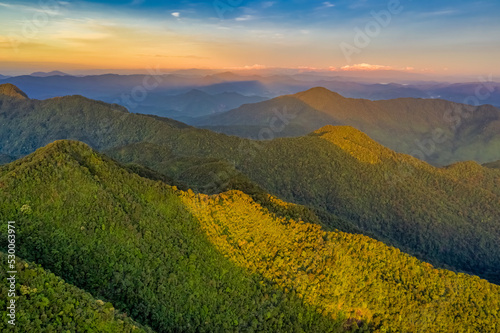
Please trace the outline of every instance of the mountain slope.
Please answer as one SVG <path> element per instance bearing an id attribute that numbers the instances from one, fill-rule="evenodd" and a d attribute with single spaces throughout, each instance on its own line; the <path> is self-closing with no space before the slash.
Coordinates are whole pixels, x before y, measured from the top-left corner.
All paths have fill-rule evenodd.
<path id="1" fill-rule="evenodd" d="M 0 95 L 3 96 L 19 99 L 24 100 L 24 99 L 28 99 L 28 97 L 25 93 L 15 86 L 11 84 L 4 84 L 0 85 Z"/>
<path id="2" fill-rule="evenodd" d="M 111 160 L 78 142 L 59 141 L 7 166 L 0 167 L 0 218 L 17 220 L 20 239 L 31 239 L 19 244 L 19 253 L 63 276 L 65 280 L 114 302 L 115 306 L 141 322 L 148 323 L 158 331 L 238 331 L 309 332 L 350 331 L 465 332 L 469 330 L 491 332 L 498 330 L 500 299 L 500 288 L 479 278 L 437 269 L 365 236 L 323 231 L 318 226 L 274 216 L 241 192 L 230 192 L 210 197 L 177 190 L 160 182 L 151 181 L 130 173 Z"/>
<path id="3" fill-rule="evenodd" d="M 15 326 L 7 324 L 7 302 L 7 285 L 2 286 L 0 303 L 2 307 L 1 314 L 3 319 L 0 323 L 0 330 L 7 332 L 64 332 L 68 331 L 89 332 L 131 332 L 140 333 L 153 331 L 136 323 L 124 314 L 120 313 L 114 309 L 111 303 L 106 303 L 101 300 L 96 300 L 89 294 L 65 282 L 60 278 L 38 266 L 16 258 L 16 287 L 17 303 Z M 8 275 L 6 269 L 7 265 L 1 265 L 0 270 L 0 275 L 4 281 Z M 7 262 L 7 254 L 0 252 L 1 262 Z"/>
<path id="4" fill-rule="evenodd" d="M 0 168 L 0 219 L 15 220 L 18 227 L 17 238 L 31 241 L 20 242 L 17 249 L 18 253 L 59 275 L 66 281 L 107 300 L 136 320 L 160 332 L 182 331 L 191 332 L 209 332 L 216 328 L 221 331 L 336 331 L 344 320 L 334 320 L 318 314 L 313 307 L 304 306 L 299 298 L 285 293 L 264 278 L 247 273 L 223 257 L 209 242 L 196 219 L 188 212 L 176 190 L 160 182 L 148 180 L 130 173 L 109 159 L 91 150 L 88 146 L 77 142 L 59 141 L 39 150 L 32 155 Z M 1 246 L 7 247 L 3 236 Z"/>
<path id="5" fill-rule="evenodd" d="M 320 127 L 327 125 L 347 125 L 355 127 L 371 136 L 375 140 L 394 150 L 412 155 L 438 165 L 444 165 L 458 161 L 471 159 L 482 163 L 498 157 L 500 145 L 500 109 L 487 105 L 475 107 L 441 100 L 405 98 L 390 100 L 373 101 L 362 99 L 345 98 L 325 88 L 318 87 L 299 93 L 241 107 L 222 114 L 210 116 L 199 120 L 195 125 L 212 129 L 229 134 L 262 139 L 268 139 L 259 135 L 262 128 L 270 127 L 272 119 L 276 117 L 276 110 L 287 115 L 287 120 L 283 123 L 280 116 L 277 122 L 283 130 L 273 130 L 273 137 L 304 135 Z"/>
<path id="6" fill-rule="evenodd" d="M 499 175 L 478 166 L 460 171 L 436 168 L 409 156 L 397 154 L 381 146 L 353 128 L 345 127 L 326 127 L 308 136 L 268 141 L 251 141 L 193 128 L 168 119 L 127 113 L 119 107 L 78 97 L 66 97 L 44 101 L 18 100 L 3 102 L 0 108 L 0 120 L 9 126 L 0 128 L 0 153 L 16 156 L 27 154 L 55 139 L 76 139 L 86 142 L 96 149 L 109 152 L 116 158 L 128 163 L 142 164 L 186 186 L 213 193 L 231 189 L 244 190 L 257 200 L 258 193 L 269 193 L 289 202 L 306 206 L 316 217 L 306 213 L 297 215 L 302 217 L 309 216 L 311 222 L 321 221 L 322 225 L 331 230 L 336 229 L 368 235 L 439 266 L 476 274 L 491 281 L 500 282 L 500 253 L 497 245 L 500 239 Z"/>

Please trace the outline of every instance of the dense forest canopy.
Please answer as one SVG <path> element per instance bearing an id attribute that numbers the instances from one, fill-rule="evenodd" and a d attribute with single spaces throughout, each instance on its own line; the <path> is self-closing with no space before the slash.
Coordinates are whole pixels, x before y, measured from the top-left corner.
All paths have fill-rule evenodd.
<path id="1" fill-rule="evenodd" d="M 205 193 L 216 193 L 232 189 L 242 190 L 267 207 L 273 206 L 265 197 L 266 192 L 286 201 L 305 206 L 305 210 L 294 216 L 309 216 L 310 221 L 320 223 L 329 230 L 340 230 L 368 235 L 438 266 L 475 274 L 494 282 L 500 282 L 500 251 L 497 245 L 500 240 L 500 179 L 499 171 L 464 162 L 447 168 L 436 168 L 410 156 L 396 153 L 382 146 L 352 127 L 324 127 L 306 136 L 265 141 L 254 141 L 194 128 L 170 119 L 129 113 L 123 107 L 90 100 L 80 96 L 71 96 L 40 101 L 3 96 L 0 100 L 0 121 L 10 126 L 0 128 L 0 153 L 12 156 L 23 156 L 57 139 L 77 139 L 126 163 L 145 166 L 163 175 L 181 188 L 192 188 Z"/>
<path id="2" fill-rule="evenodd" d="M 180 190 L 156 179 L 143 178 L 80 142 L 58 141 L 22 159 L 0 167 L 0 219 L 17 221 L 20 242 L 18 252 L 21 257 L 39 264 L 70 283 L 113 305 L 121 312 L 159 332 L 177 331 L 198 332 L 218 330 L 222 331 L 319 332 L 367 331 L 380 332 L 436 332 L 499 331 L 500 287 L 476 277 L 439 269 L 366 236 L 324 231 L 318 225 L 288 218 L 271 212 L 242 191 L 232 191 L 210 196 Z M 285 212 L 294 206 L 273 197 L 272 201 Z M 30 281 L 26 281 L 28 287 L 37 287 Z M 48 297 L 48 307 L 53 309 L 52 301 Z M 34 317 L 44 314 L 39 310 Z"/>

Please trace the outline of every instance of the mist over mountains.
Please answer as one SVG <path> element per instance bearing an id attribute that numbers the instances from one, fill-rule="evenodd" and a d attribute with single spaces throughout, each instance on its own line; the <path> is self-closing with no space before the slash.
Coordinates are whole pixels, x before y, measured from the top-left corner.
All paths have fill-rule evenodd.
<path id="1" fill-rule="evenodd" d="M 350 77 L 345 72 L 338 76 L 316 72 L 306 73 L 284 73 L 251 74 L 226 72 L 212 73 L 208 74 L 202 71 L 176 71 L 166 74 L 152 70 L 146 75 L 140 74 L 126 75 L 110 74 L 79 76 L 60 76 L 66 74 L 56 71 L 35 76 L 27 75 L 0 79 L 0 83 L 13 83 L 34 98 L 42 99 L 66 95 L 78 94 L 91 98 L 111 102 L 115 99 L 119 99 L 122 94 L 131 95 L 133 89 L 147 88 L 147 94 L 176 95 L 196 89 L 212 94 L 234 92 L 248 96 L 258 96 L 273 98 L 281 95 L 292 94 L 320 86 L 339 93 L 345 97 L 375 100 L 409 97 L 418 98 L 438 98 L 465 104 L 489 104 L 500 106 L 500 84 L 494 81 L 492 77 L 482 79 L 476 82 L 452 83 L 424 80 L 420 78 L 404 79 L 396 76 L 384 78 L 384 71 L 374 71 L 372 76 L 358 77 L 354 71 Z M 148 97 L 141 98 L 132 102 L 147 105 Z"/>

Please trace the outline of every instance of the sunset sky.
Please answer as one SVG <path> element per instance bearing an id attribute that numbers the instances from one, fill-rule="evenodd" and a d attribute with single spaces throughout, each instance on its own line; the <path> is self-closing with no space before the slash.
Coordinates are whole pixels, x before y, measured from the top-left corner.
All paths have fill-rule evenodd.
<path id="1" fill-rule="evenodd" d="M 500 1 L 410 1 L 406 0 L 376 1 L 366 0 L 344 1 L 240 1 L 236 0 L 196 1 L 153 1 L 149 0 L 109 1 L 12 1 L 0 0 L 0 74 L 20 74 L 38 70 L 137 69 L 150 67 L 173 68 L 254 68 L 271 67 L 336 69 L 390 69 L 454 75 L 500 75 L 500 36 Z M 366 33 L 367 27 L 369 36 L 360 43 L 359 32 Z M 382 15 L 379 24 L 372 13 L 383 13 L 390 15 Z M 353 51 L 347 57 L 341 48 Z"/>

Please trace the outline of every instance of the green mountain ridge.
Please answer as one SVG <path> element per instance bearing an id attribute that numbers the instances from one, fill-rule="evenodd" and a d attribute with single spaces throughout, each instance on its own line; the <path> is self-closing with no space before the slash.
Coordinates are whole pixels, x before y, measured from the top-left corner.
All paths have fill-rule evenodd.
<path id="1" fill-rule="evenodd" d="M 411 156 L 395 153 L 372 140 L 364 134 L 350 127 L 325 127 L 309 135 L 295 138 L 282 138 L 269 141 L 253 141 L 193 128 L 168 119 L 122 112 L 113 106 L 77 98 L 41 101 L 4 101 L 0 107 L 0 120 L 9 126 L 0 128 L 0 153 L 16 156 L 27 154 L 57 139 L 72 139 L 81 140 L 123 162 L 146 166 L 178 184 L 201 192 L 214 193 L 234 189 L 242 190 L 264 206 L 279 213 L 278 209 L 264 196 L 268 193 L 288 202 L 305 206 L 305 209 L 298 208 L 292 217 L 319 223 L 329 230 L 340 230 L 368 235 L 438 266 L 475 274 L 494 282 L 500 283 L 499 225 L 500 217 L 500 175 L 497 170 L 476 166 L 472 168 L 436 168 Z M 33 131 L 33 123 L 41 124 Z"/>
<path id="2" fill-rule="evenodd" d="M 18 254 L 39 264 L 98 298 L 113 302 L 114 306 L 142 324 L 146 324 L 159 332 L 181 331 L 190 332 L 238 331 L 307 332 L 438 332 L 497 331 L 500 311 L 500 287 L 475 277 L 439 269 L 365 236 L 324 231 L 317 225 L 275 216 L 239 190 L 210 196 L 181 191 L 164 183 L 139 177 L 109 158 L 79 142 L 57 141 L 20 160 L 0 167 L 0 219 L 16 220 L 18 239 Z M 340 131 L 356 144 L 362 135 L 350 128 L 327 128 L 322 132 Z M 273 199 L 286 208 L 289 204 Z M 316 138 L 329 144 L 328 138 Z"/>
<path id="3" fill-rule="evenodd" d="M 147 180 L 131 173 L 110 159 L 93 151 L 85 144 L 68 141 L 57 141 L 22 159 L 0 168 L 1 219 L 16 220 L 18 239 L 31 240 L 18 244 L 18 253 L 23 257 L 42 265 L 71 283 L 101 298 L 112 301 L 115 306 L 143 324 L 147 324 L 157 331 L 212 332 L 214 327 L 221 331 L 243 330 L 248 331 L 342 331 L 343 319 L 335 320 L 322 316 L 306 306 L 295 295 L 286 295 L 272 283 L 236 267 L 210 245 L 199 225 L 183 204 L 176 189 L 157 181 Z M 271 311 L 276 314 L 270 321 L 267 313 Z M 2 237 L 2 247 L 5 241 L 6 237 Z"/>
<path id="4" fill-rule="evenodd" d="M 282 96 L 271 100 L 253 104 L 244 105 L 234 110 L 200 119 L 194 125 L 228 134 L 259 139 L 269 139 L 260 132 L 271 125 L 271 120 L 279 113 L 286 116 L 285 122 L 278 121 L 276 126 L 281 130 L 273 131 L 273 137 L 287 137 L 305 135 L 325 125 L 346 125 L 353 126 L 366 133 L 375 140 L 396 151 L 413 155 L 436 165 L 445 165 L 464 160 L 474 160 L 483 163 L 499 157 L 500 145 L 500 110 L 490 105 L 473 106 L 436 99 L 403 98 L 374 101 L 363 99 L 346 98 L 325 88 L 318 87 L 292 95 Z"/>

